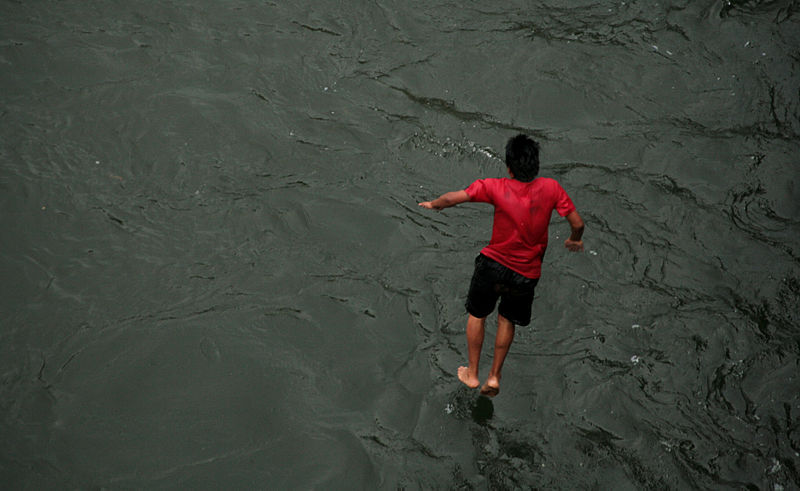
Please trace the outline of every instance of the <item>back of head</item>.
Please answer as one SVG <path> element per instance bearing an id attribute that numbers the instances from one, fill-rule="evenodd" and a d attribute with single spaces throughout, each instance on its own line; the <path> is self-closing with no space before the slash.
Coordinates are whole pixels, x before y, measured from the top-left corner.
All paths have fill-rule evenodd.
<path id="1" fill-rule="evenodd" d="M 522 134 L 518 134 L 507 141 L 506 148 L 506 163 L 513 175 L 514 179 L 524 182 L 529 182 L 536 178 L 539 170 L 539 144 L 526 135 Z"/>

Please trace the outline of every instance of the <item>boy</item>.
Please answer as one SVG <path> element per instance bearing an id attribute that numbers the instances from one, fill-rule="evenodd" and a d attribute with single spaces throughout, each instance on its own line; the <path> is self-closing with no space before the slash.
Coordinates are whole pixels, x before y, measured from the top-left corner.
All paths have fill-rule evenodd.
<path id="1" fill-rule="evenodd" d="M 484 337 L 486 317 L 493 311 L 499 297 L 498 323 L 493 362 L 487 379 L 480 393 L 492 397 L 498 394 L 502 366 L 514 337 L 515 325 L 529 325 L 534 290 L 540 276 L 542 260 L 547 246 L 549 217 L 554 209 L 570 223 L 571 235 L 565 242 L 565 247 L 572 252 L 583 251 L 582 238 L 584 223 L 571 200 L 558 182 L 551 178 L 537 177 L 539 167 L 539 145 L 527 136 L 521 134 L 509 139 L 506 145 L 506 164 L 511 178 L 477 180 L 464 190 L 449 192 L 432 201 L 418 203 L 425 208 L 439 210 L 469 201 L 490 203 L 495 207 L 492 236 L 490 242 L 477 257 L 466 304 L 468 314 L 467 333 L 469 359 L 468 366 L 458 367 L 458 378 L 471 389 L 479 386 L 478 367 Z"/>

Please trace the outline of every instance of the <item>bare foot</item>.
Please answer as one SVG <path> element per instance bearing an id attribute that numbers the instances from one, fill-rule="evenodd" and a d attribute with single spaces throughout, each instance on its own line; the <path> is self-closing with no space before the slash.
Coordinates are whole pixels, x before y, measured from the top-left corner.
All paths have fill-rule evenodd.
<path id="1" fill-rule="evenodd" d="M 495 377 L 489 377 L 486 382 L 481 389 L 480 393 L 489 397 L 493 397 L 499 394 L 499 379 Z"/>
<path id="2" fill-rule="evenodd" d="M 471 388 L 477 388 L 480 384 L 479 379 L 475 376 L 470 375 L 468 367 L 462 366 L 458 368 L 458 376 L 459 380 L 467 386 Z"/>

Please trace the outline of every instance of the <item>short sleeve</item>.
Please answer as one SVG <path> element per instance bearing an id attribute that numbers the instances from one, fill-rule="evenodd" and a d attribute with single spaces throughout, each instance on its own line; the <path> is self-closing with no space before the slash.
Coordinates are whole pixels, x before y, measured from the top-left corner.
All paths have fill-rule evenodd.
<path id="1" fill-rule="evenodd" d="M 563 217 L 576 210 L 576 208 L 571 199 L 567 194 L 565 190 L 561 186 L 561 185 L 555 182 L 556 199 L 555 208 L 559 215 Z"/>
<path id="2" fill-rule="evenodd" d="M 491 202 L 491 200 L 485 180 L 480 179 L 475 181 L 469 186 L 465 190 L 470 197 L 470 201 L 475 202 Z"/>

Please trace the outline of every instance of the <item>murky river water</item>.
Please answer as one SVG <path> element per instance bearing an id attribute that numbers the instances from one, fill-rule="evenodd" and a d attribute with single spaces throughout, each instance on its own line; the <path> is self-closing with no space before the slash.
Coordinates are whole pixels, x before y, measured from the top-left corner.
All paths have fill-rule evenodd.
<path id="1" fill-rule="evenodd" d="M 171 488 L 380 489 L 408 488 L 795 489 L 800 485 L 800 173 L 800 5 L 795 1 L 307 2 L 189 1 L 95 2 L 2 1 L 0 9 L 0 484 L 7 489 Z M 584 254 L 569 254 L 560 246 L 569 226 L 555 215 L 532 325 L 519 330 L 504 370 L 503 392 L 491 402 L 460 386 L 454 372 L 466 359 L 464 299 L 475 255 L 490 237 L 491 207 L 471 203 L 436 214 L 415 205 L 480 178 L 503 176 L 502 145 L 517 131 L 535 136 L 543 145 L 541 175 L 559 179 L 587 222 Z"/>

